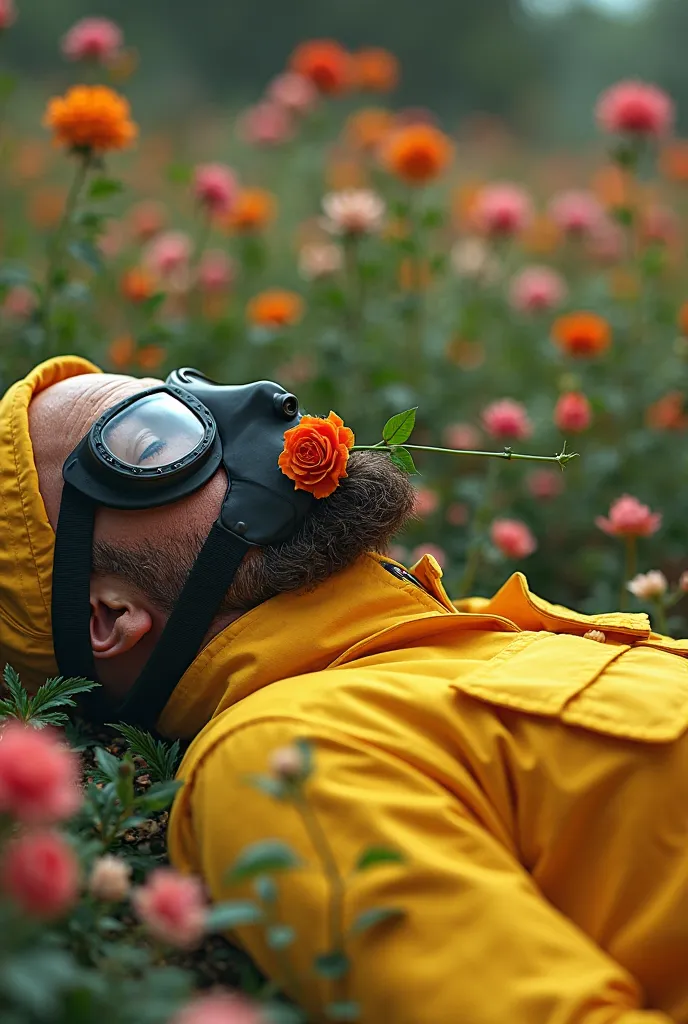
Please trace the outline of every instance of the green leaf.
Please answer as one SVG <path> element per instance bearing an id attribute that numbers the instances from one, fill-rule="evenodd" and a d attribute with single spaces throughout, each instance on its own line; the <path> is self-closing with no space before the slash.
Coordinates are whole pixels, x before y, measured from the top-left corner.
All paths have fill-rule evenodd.
<path id="1" fill-rule="evenodd" d="M 444 213 L 440 208 L 432 207 L 423 211 L 421 218 L 421 223 L 424 228 L 430 229 L 434 229 L 442 226 L 444 222 Z"/>
<path id="2" fill-rule="evenodd" d="M 268 927 L 266 931 L 266 937 L 269 948 L 277 950 L 281 950 L 287 948 L 292 945 L 295 939 L 295 931 L 293 927 L 283 924 L 275 924 Z"/>
<path id="3" fill-rule="evenodd" d="M 274 879 L 268 876 L 260 876 L 254 879 L 253 887 L 259 899 L 266 904 L 271 905 L 275 903 L 277 896 L 277 887 Z"/>
<path id="4" fill-rule="evenodd" d="M 350 930 L 352 934 L 360 934 L 381 923 L 402 918 L 406 913 L 404 909 L 396 907 L 382 907 L 378 908 L 372 908 L 359 914 L 355 919 Z"/>
<path id="5" fill-rule="evenodd" d="M 103 266 L 101 253 L 92 242 L 86 241 L 74 241 L 69 244 L 68 249 L 69 253 L 77 260 L 85 264 L 96 273 L 100 272 Z"/>
<path id="6" fill-rule="evenodd" d="M 254 788 L 275 799 L 284 800 L 288 794 L 288 787 L 282 780 L 274 777 L 262 774 L 252 774 L 245 777 L 246 783 Z"/>
<path id="7" fill-rule="evenodd" d="M 382 435 L 383 440 L 389 445 L 401 444 L 409 439 L 414 429 L 416 416 L 417 407 L 414 407 L 391 417 L 386 423 L 383 428 Z"/>
<path id="8" fill-rule="evenodd" d="M 239 882 L 276 871 L 288 870 L 300 866 L 301 860 L 288 844 L 279 839 L 269 839 L 250 844 L 239 855 L 230 869 L 227 877 L 230 882 Z"/>
<path id="9" fill-rule="evenodd" d="M 28 714 L 29 704 L 29 698 L 28 694 L 22 685 L 18 673 L 10 665 L 6 665 L 3 674 L 4 683 L 16 708 L 17 717 L 26 720 Z"/>
<path id="10" fill-rule="evenodd" d="M 88 191 L 88 198 L 95 200 L 101 200 L 109 198 L 122 192 L 124 187 L 122 182 L 117 179 L 101 176 L 103 177 L 94 178 L 91 182 Z"/>
<path id="11" fill-rule="evenodd" d="M 141 310 L 149 317 L 153 317 L 160 307 L 164 302 L 167 296 L 165 292 L 157 292 L 140 304 Z"/>
<path id="12" fill-rule="evenodd" d="M 327 1020 L 349 1022 L 358 1021 L 361 1016 L 361 1009 L 360 1004 L 352 1000 L 340 1001 L 329 1003 L 325 1009 L 325 1013 Z"/>
<path id="13" fill-rule="evenodd" d="M 317 974 L 324 978 L 334 980 L 342 978 L 347 974 L 350 968 L 350 961 L 344 953 L 339 951 L 317 956 L 314 961 L 314 969 Z"/>
<path id="14" fill-rule="evenodd" d="M 115 783 L 119 782 L 121 761 L 117 757 L 101 747 L 95 748 L 95 759 L 98 767 L 105 778 L 109 781 Z"/>
<path id="15" fill-rule="evenodd" d="M 45 684 L 41 686 L 30 700 L 29 710 L 31 717 L 43 716 L 44 712 L 63 706 L 73 707 L 77 704 L 73 698 L 76 694 L 89 692 L 98 686 L 96 682 L 80 677 L 65 678 L 61 677 L 55 677 L 47 680 Z"/>
<path id="16" fill-rule="evenodd" d="M 171 780 L 153 784 L 143 795 L 137 797 L 134 802 L 134 808 L 139 812 L 149 814 L 167 809 L 171 804 L 177 792 L 183 785 L 183 781 Z"/>
<path id="17" fill-rule="evenodd" d="M 389 848 L 375 846 L 371 846 L 361 853 L 356 863 L 355 871 L 360 872 L 376 866 L 393 863 L 403 863 L 406 858 L 400 851 Z"/>
<path id="18" fill-rule="evenodd" d="M 212 932 L 219 932 L 253 924 L 260 923 L 263 919 L 263 911 L 258 905 L 251 901 L 236 900 L 216 904 L 208 912 L 206 918 L 206 930 Z"/>
<path id="19" fill-rule="evenodd" d="M 412 457 L 410 453 L 403 447 L 393 448 L 390 454 L 390 458 L 393 464 L 399 469 L 409 474 L 415 474 L 418 472 Z"/>
<path id="20" fill-rule="evenodd" d="M 132 755 L 142 758 L 146 763 L 148 773 L 153 781 L 158 782 L 168 781 L 173 778 L 179 765 L 180 757 L 180 744 L 177 739 L 171 744 L 157 740 L 149 733 L 134 726 L 123 723 L 108 723 L 124 737 Z"/>

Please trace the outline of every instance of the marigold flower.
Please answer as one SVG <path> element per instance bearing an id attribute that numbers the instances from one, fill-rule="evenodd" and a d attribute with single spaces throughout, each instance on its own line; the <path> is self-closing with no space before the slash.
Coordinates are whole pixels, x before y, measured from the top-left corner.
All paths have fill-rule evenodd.
<path id="1" fill-rule="evenodd" d="M 76 755 L 49 730 L 40 730 L 11 719 L 0 730 L 0 811 L 25 824 L 48 824 L 70 818 L 81 805 L 81 795 L 78 786 L 79 763 Z"/>
<path id="2" fill-rule="evenodd" d="M 589 399 L 581 392 L 567 392 L 560 396 L 555 407 L 553 419 L 556 426 L 563 432 L 579 433 L 588 429 L 592 421 L 592 414 Z"/>
<path id="3" fill-rule="evenodd" d="M 198 283 L 202 290 L 207 293 L 226 291 L 231 285 L 235 277 L 234 265 L 229 256 L 222 249 L 210 249 L 203 253 L 198 271 Z"/>
<path id="4" fill-rule="evenodd" d="M 552 326 L 552 337 L 555 342 L 562 350 L 575 357 L 583 357 L 599 355 L 611 345 L 611 330 L 608 321 L 600 315 L 590 312 L 575 312 L 558 318 Z"/>
<path id="5" fill-rule="evenodd" d="M 123 35 L 119 26 L 109 19 L 102 17 L 87 17 L 76 22 L 62 38 L 61 49 L 64 56 L 71 61 L 84 60 L 91 60 L 101 63 L 107 63 L 118 55 L 123 43 Z"/>
<path id="6" fill-rule="evenodd" d="M 538 313 L 550 310 L 562 304 L 567 294 L 566 282 L 558 272 L 547 266 L 531 266 L 523 269 L 512 279 L 509 291 L 509 300 L 512 308 L 520 312 L 529 313 Z"/>
<path id="7" fill-rule="evenodd" d="M 493 520 L 490 529 L 490 538 L 493 544 L 505 557 L 513 559 L 522 559 L 533 553 L 537 548 L 536 539 L 527 525 L 521 521 L 507 518 Z"/>
<path id="8" fill-rule="evenodd" d="M 197 201 L 211 213 L 216 214 L 227 214 L 236 202 L 238 191 L 238 182 L 235 174 L 228 166 L 218 163 L 210 163 L 197 166 L 195 170 L 192 186 L 193 193 Z"/>
<path id="9" fill-rule="evenodd" d="M 295 114 L 303 115 L 308 113 L 316 106 L 318 99 L 318 91 L 310 78 L 295 72 L 287 71 L 274 78 L 267 88 L 267 95 L 270 100 Z"/>
<path id="10" fill-rule="evenodd" d="M 568 235 L 576 237 L 587 235 L 594 230 L 605 216 L 603 207 L 593 193 L 580 190 L 570 190 L 555 195 L 549 205 L 550 214 L 555 224 Z"/>
<path id="11" fill-rule="evenodd" d="M 240 190 L 235 203 L 226 216 L 221 219 L 222 226 L 228 230 L 241 234 L 257 233 L 266 229 L 275 218 L 277 214 L 277 200 L 273 193 L 259 187 L 248 187 Z"/>
<path id="12" fill-rule="evenodd" d="M 602 531 L 610 535 L 621 537 L 643 537 L 652 535 L 660 528 L 662 521 L 662 513 L 653 513 L 648 506 L 643 504 L 635 497 L 625 494 L 612 503 L 608 517 L 597 517 L 594 522 Z"/>
<path id="13" fill-rule="evenodd" d="M 394 90 L 398 85 L 400 73 L 399 62 L 395 55 L 383 48 L 375 47 L 361 49 L 352 55 L 353 67 L 353 76 L 356 86 L 363 91 L 382 93 L 388 93 Z"/>
<path id="14" fill-rule="evenodd" d="M 675 114 L 673 101 L 666 92 L 655 85 L 636 80 L 628 80 L 619 82 L 604 92 L 598 100 L 595 111 L 598 124 L 604 132 L 626 134 L 641 137 L 665 135 L 672 126 Z"/>
<path id="15" fill-rule="evenodd" d="M 171 1018 L 169 1024 L 269 1024 L 259 1005 L 253 1003 L 241 996 L 225 993 L 219 993 L 198 997 L 180 1010 Z"/>
<path id="16" fill-rule="evenodd" d="M 505 398 L 491 403 L 483 410 L 481 418 L 483 426 L 487 433 L 494 438 L 504 440 L 522 440 L 531 436 L 533 429 L 525 408 L 521 403 L 509 398 Z"/>
<path id="17" fill-rule="evenodd" d="M 564 475 L 560 470 L 546 469 L 536 469 L 527 475 L 526 481 L 526 485 L 531 495 L 538 500 L 550 500 L 560 495 L 564 488 Z"/>
<path id="18" fill-rule="evenodd" d="M 131 868 L 122 858 L 107 854 L 94 861 L 88 881 L 88 890 L 95 899 L 111 902 L 121 901 L 129 895 L 130 885 Z"/>
<path id="19" fill-rule="evenodd" d="M 44 117 L 43 124 L 52 130 L 56 143 L 76 150 L 102 152 L 126 148 L 132 143 L 137 134 L 137 127 L 131 119 L 129 103 L 125 98 L 106 86 L 74 86 L 63 96 L 50 99 Z"/>
<path id="20" fill-rule="evenodd" d="M 507 182 L 485 186 L 476 197 L 473 209 L 473 217 L 478 229 L 488 235 L 496 237 L 507 237 L 512 236 L 526 229 L 532 220 L 533 216 L 532 202 L 524 189 L 517 185 Z"/>
<path id="21" fill-rule="evenodd" d="M 345 128 L 346 140 L 355 148 L 370 152 L 378 148 L 395 125 L 395 119 L 391 112 L 383 108 L 366 108 L 352 113 L 347 120 Z"/>
<path id="22" fill-rule="evenodd" d="M 646 573 L 639 573 L 626 584 L 627 589 L 639 599 L 649 599 L 662 596 L 668 590 L 668 581 L 664 573 L 658 570 L 651 570 Z"/>
<path id="23" fill-rule="evenodd" d="M 343 258 L 341 248 L 337 245 L 330 243 L 308 243 L 301 248 L 298 262 L 300 275 L 307 280 L 317 280 L 337 274 L 343 267 Z"/>
<path id="24" fill-rule="evenodd" d="M 421 518 L 426 518 L 433 514 L 439 506 L 439 497 L 435 490 L 427 487 L 416 487 L 413 508 L 415 514 Z"/>
<path id="25" fill-rule="evenodd" d="M 304 415 L 298 425 L 286 431 L 284 449 L 279 458 L 278 463 L 283 473 L 295 482 L 295 489 L 309 492 L 319 499 L 327 497 L 335 491 L 341 479 L 347 476 L 346 469 L 350 450 L 354 444 L 354 435 L 350 428 L 346 427 L 341 418 L 331 411 L 326 419 Z"/>
<path id="26" fill-rule="evenodd" d="M 368 189 L 346 189 L 341 191 L 330 193 L 323 198 L 322 205 L 325 215 L 322 223 L 326 230 L 332 234 L 354 236 L 376 233 L 381 230 L 386 209 L 385 201 L 376 193 Z"/>
<path id="27" fill-rule="evenodd" d="M 239 121 L 239 133 L 243 140 L 251 145 L 264 146 L 279 146 L 290 140 L 294 133 L 294 124 L 292 116 L 288 109 L 272 101 L 263 101 L 245 110 Z"/>
<path id="28" fill-rule="evenodd" d="M 16 21 L 17 15 L 16 8 L 14 0 L 0 0 L 0 31 L 6 30 L 8 28 Z"/>
<path id="29" fill-rule="evenodd" d="M 47 830 L 27 833 L 9 841 L 0 864 L 0 879 L 3 889 L 19 907 L 29 915 L 44 920 L 51 920 L 62 916 L 74 903 L 78 895 L 79 877 L 79 864 L 73 849 L 59 833 Z"/>
<path id="30" fill-rule="evenodd" d="M 352 83 L 352 66 L 351 55 L 336 41 L 329 39 L 305 41 L 295 49 L 289 60 L 290 69 L 310 80 L 321 93 L 328 95 L 338 95 L 348 90 Z"/>
<path id="31" fill-rule="evenodd" d="M 385 168 L 410 185 L 423 186 L 441 175 L 453 158 L 454 148 L 448 136 L 433 125 L 415 123 L 392 131 L 384 144 L 381 156 Z"/>
<path id="32" fill-rule="evenodd" d="M 178 948 L 193 948 L 201 939 L 204 933 L 207 908 L 202 885 L 197 878 L 182 875 L 170 868 L 158 868 L 150 873 L 144 885 L 134 890 L 132 896 L 132 904 L 137 915 L 155 937 Z"/>
<path id="33" fill-rule="evenodd" d="M 121 279 L 120 288 L 124 297 L 134 304 L 142 303 L 151 297 L 156 292 L 156 283 L 154 275 L 144 267 L 134 267 L 126 270 Z"/>
<path id="34" fill-rule="evenodd" d="M 293 326 L 301 320 L 304 312 L 304 306 L 303 299 L 296 293 L 287 290 L 277 289 L 271 289 L 260 293 L 251 299 L 246 308 L 246 316 L 250 323 L 260 327 L 275 328 Z"/>

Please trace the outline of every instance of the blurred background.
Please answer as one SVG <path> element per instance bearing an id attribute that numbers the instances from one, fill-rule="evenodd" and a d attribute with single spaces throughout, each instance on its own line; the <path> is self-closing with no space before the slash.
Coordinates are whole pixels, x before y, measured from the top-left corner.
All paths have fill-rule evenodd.
<path id="1" fill-rule="evenodd" d="M 299 41 L 331 35 L 350 48 L 371 45 L 387 47 L 398 56 L 404 72 L 396 102 L 431 107 L 451 130 L 467 115 L 482 112 L 501 117 L 523 138 L 533 143 L 573 142 L 589 138 L 595 130 L 589 112 L 599 92 L 611 82 L 633 75 L 658 83 L 674 97 L 680 112 L 688 110 L 688 78 L 685 74 L 685 48 L 688 35 L 688 1 L 679 0 L 422 0 L 269 0 L 233 0 L 225 5 L 214 0 L 148 0 L 137 4 L 125 0 L 27 0 L 12 34 L 12 46 L 3 45 L 5 66 L 37 76 L 36 86 L 64 81 L 65 68 L 55 41 L 77 18 L 95 14 L 109 16 L 122 25 L 141 57 L 141 66 L 128 89 L 141 123 L 177 123 L 194 116 L 200 103 L 239 106 L 252 101 Z"/>

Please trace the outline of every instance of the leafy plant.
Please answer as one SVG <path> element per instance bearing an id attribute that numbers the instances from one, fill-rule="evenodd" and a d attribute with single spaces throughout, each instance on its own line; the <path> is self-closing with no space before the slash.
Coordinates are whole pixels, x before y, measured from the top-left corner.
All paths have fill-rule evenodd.
<path id="1" fill-rule="evenodd" d="M 126 723 L 112 723 L 112 727 L 116 729 L 124 738 L 131 754 L 142 758 L 146 763 L 145 771 L 154 782 L 163 782 L 174 778 L 181 759 L 180 750 L 180 743 L 177 739 L 171 744 L 161 740 L 157 740 L 149 733 Z"/>
<path id="2" fill-rule="evenodd" d="M 57 677 L 47 680 L 34 695 L 30 696 L 22 684 L 18 673 L 10 666 L 6 664 L 3 674 L 4 683 L 10 697 L 0 699 L 0 721 L 13 718 L 40 728 L 48 725 L 57 726 L 65 726 L 69 720 L 67 713 L 56 709 L 64 707 L 75 707 L 77 702 L 73 699 L 77 694 L 89 692 L 96 687 L 97 683 L 78 677 L 71 678 Z"/>

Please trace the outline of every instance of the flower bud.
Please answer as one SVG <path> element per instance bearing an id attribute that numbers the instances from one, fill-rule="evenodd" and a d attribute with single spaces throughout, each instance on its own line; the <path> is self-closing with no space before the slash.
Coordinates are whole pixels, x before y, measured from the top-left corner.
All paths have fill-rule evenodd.
<path id="1" fill-rule="evenodd" d="M 305 765 L 303 755 L 300 749 L 293 745 L 288 746 L 276 749 L 270 756 L 269 763 L 271 770 L 284 781 L 295 781 L 299 779 L 303 776 Z"/>
<path id="2" fill-rule="evenodd" d="M 652 570 L 644 574 L 640 573 L 627 583 L 627 589 L 635 596 L 641 599 L 649 599 L 659 597 L 666 593 L 668 586 L 668 582 L 664 574 L 658 570 Z"/>
<path id="3" fill-rule="evenodd" d="M 111 855 L 106 855 L 95 861 L 88 882 L 88 890 L 95 899 L 111 902 L 121 901 L 127 897 L 130 891 L 130 882 L 131 868 L 121 859 Z"/>

